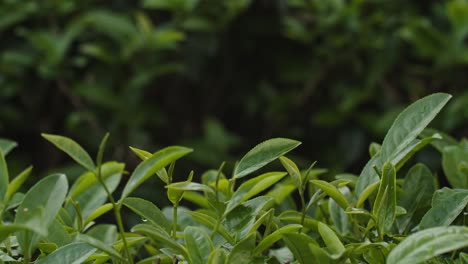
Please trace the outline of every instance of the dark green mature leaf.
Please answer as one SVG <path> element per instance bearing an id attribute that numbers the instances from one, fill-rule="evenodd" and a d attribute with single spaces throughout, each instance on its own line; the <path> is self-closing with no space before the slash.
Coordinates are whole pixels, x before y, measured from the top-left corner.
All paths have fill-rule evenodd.
<path id="1" fill-rule="evenodd" d="M 387 264 L 403 264 L 410 263 L 415 264 L 422 263 L 436 256 L 455 250 L 463 248 L 468 246 L 468 227 L 462 226 L 449 226 L 445 227 L 435 227 L 417 232 L 409 236 L 393 249 L 388 256 L 387 260 Z"/>
<path id="2" fill-rule="evenodd" d="M 280 138 L 275 138 L 263 142 L 259 144 L 249 151 L 239 162 L 235 168 L 233 174 L 233 178 L 241 178 L 257 170 L 290 151 L 302 143 L 291 139 Z"/>
<path id="3" fill-rule="evenodd" d="M 39 213 L 36 218 L 38 219 L 31 219 L 34 221 L 29 221 L 28 224 L 15 224 L 3 225 L 5 224 L 0 225 L 0 243 L 4 241 L 7 237 L 16 232 L 21 231 L 31 231 L 36 233 L 42 236 L 46 236 L 47 234 L 47 229 L 45 229 L 41 226 L 36 224 L 39 220 L 40 221 L 41 213 Z M 35 223 L 32 222 L 37 222 Z"/>
<path id="4" fill-rule="evenodd" d="M 378 221 L 378 227 L 380 231 L 380 234 L 390 231 L 391 228 L 396 217 L 396 174 L 395 167 L 389 162 L 384 164 L 382 171 L 382 177 L 381 182 L 374 205 L 372 210 L 372 214 L 375 215 Z"/>
<path id="5" fill-rule="evenodd" d="M 283 235 L 283 239 L 286 244 L 293 254 L 296 260 L 297 261 L 302 264 L 319 263 L 317 258 L 309 247 L 310 244 L 315 245 L 318 243 L 307 235 L 300 233 L 299 234 L 295 233 L 285 233 L 281 235 Z"/>
<path id="6" fill-rule="evenodd" d="M 442 226 L 446 226 L 453 222 L 457 216 L 461 213 L 468 203 L 468 190 L 464 189 L 450 189 L 445 187 L 436 191 L 432 199 L 432 208 L 425 214 L 420 223 L 419 228 L 422 229 L 433 227 Z"/>
<path id="7" fill-rule="evenodd" d="M 444 172 L 450 184 L 453 188 L 459 188 L 468 189 L 468 174 L 463 171 L 460 166 L 463 162 L 468 163 L 468 148 L 461 144 L 454 146 L 448 146 L 443 149 L 442 154 L 442 164 Z"/>
<path id="8" fill-rule="evenodd" d="M 44 138 L 53 144 L 68 155 L 79 164 L 85 168 L 90 171 L 94 171 L 95 167 L 96 167 L 93 161 L 89 155 L 78 143 L 71 139 L 63 136 L 47 134 L 41 134 Z"/>
<path id="9" fill-rule="evenodd" d="M 267 236 L 262 239 L 255 248 L 253 252 L 253 255 L 258 255 L 260 254 L 264 251 L 271 247 L 271 246 L 282 238 L 283 234 L 291 233 L 295 233 L 302 228 L 302 226 L 298 224 L 291 224 L 282 227 L 276 230 Z"/>
<path id="10" fill-rule="evenodd" d="M 34 185 L 26 194 L 20 206 L 18 207 L 15 219 L 15 224 L 28 224 L 32 217 L 36 217 L 30 213 L 39 208 L 44 208 L 44 213 L 41 218 L 40 223 L 41 227 L 47 229 L 50 224 L 52 223 L 59 211 L 65 198 L 68 188 L 68 183 L 65 175 L 61 174 L 54 174 L 56 175 L 51 175 L 43 179 Z M 40 238 L 38 234 L 33 234 L 29 231 L 22 231 L 17 233 L 17 239 L 23 250 L 26 254 L 30 255 Z"/>
<path id="11" fill-rule="evenodd" d="M 333 222 L 335 229 L 339 234 L 343 236 L 347 235 L 350 231 L 351 229 L 351 225 L 349 219 L 348 214 L 346 214 L 344 209 L 337 204 L 334 199 L 330 199 L 328 202 L 328 206 L 330 217 Z M 348 187 L 342 187 L 338 190 L 342 193 L 349 199 L 350 199 L 352 195 Z"/>
<path id="12" fill-rule="evenodd" d="M 84 242 L 95 248 L 96 248 L 109 255 L 110 256 L 112 256 L 121 260 L 123 260 L 122 256 L 116 249 L 100 240 L 95 238 L 94 237 L 83 234 L 77 234 L 77 239 L 82 242 Z"/>
<path id="13" fill-rule="evenodd" d="M 251 234 L 253 235 L 248 236 L 242 240 L 237 243 L 236 244 L 231 251 L 226 262 L 226 264 L 248 263 L 252 263 L 253 257 L 252 252 L 255 247 L 255 238 L 256 238 L 255 234 Z"/>
<path id="14" fill-rule="evenodd" d="M 227 213 L 243 202 L 258 194 L 271 186 L 276 183 L 283 178 L 287 174 L 284 172 L 270 172 L 263 174 L 254 178 L 250 179 L 239 186 L 232 196 L 227 205 L 225 213 Z"/>
<path id="15" fill-rule="evenodd" d="M 431 135 L 437 134 L 442 138 L 438 139 L 437 139 L 431 142 L 431 145 L 436 148 L 441 153 L 446 146 L 457 145 L 458 143 L 454 138 L 447 134 L 437 130 L 430 128 L 426 128 L 420 133 L 420 137 L 424 137 L 422 138 L 433 136 Z"/>
<path id="16" fill-rule="evenodd" d="M 177 146 L 172 146 L 163 149 L 153 154 L 151 157 L 139 164 L 132 174 L 125 187 L 122 193 L 121 200 L 125 198 L 153 174 L 157 171 L 168 165 L 172 162 L 184 156 L 193 151 L 193 150 L 188 148 Z"/>
<path id="17" fill-rule="evenodd" d="M 171 223 L 167 219 L 159 208 L 151 202 L 140 198 L 128 197 L 123 200 L 123 202 L 121 203 L 139 215 L 146 220 L 155 225 L 161 227 L 169 233 L 171 229 Z"/>
<path id="18" fill-rule="evenodd" d="M 215 226 L 216 226 L 217 220 L 209 215 L 202 212 L 196 211 L 191 211 L 190 214 L 196 221 L 209 228 L 213 230 L 214 230 Z M 230 243 L 234 245 L 235 241 L 231 236 L 229 232 L 224 225 L 222 225 L 222 224 L 218 226 L 217 232 Z"/>
<path id="19" fill-rule="evenodd" d="M 397 155 L 411 144 L 413 141 L 423 130 L 439 112 L 452 96 L 444 93 L 436 93 L 425 97 L 415 102 L 402 111 L 395 120 L 384 139 L 381 150 L 368 162 L 361 173 L 356 185 L 356 194 L 359 196 L 364 189 L 369 185 L 379 180 L 379 178 L 374 170 L 374 166 L 380 168 L 385 162 L 394 160 Z"/>
<path id="20" fill-rule="evenodd" d="M 318 225 L 318 229 L 319 233 L 328 249 L 333 254 L 341 255 L 345 252 L 345 248 L 343 244 L 333 230 L 325 224 L 319 221 Z"/>
<path id="21" fill-rule="evenodd" d="M 429 169 L 424 164 L 416 164 L 407 173 L 403 186 L 403 192 L 398 198 L 398 205 L 406 209 L 407 213 L 398 217 L 397 218 L 397 225 L 400 233 L 402 233 L 409 228 L 409 225 L 413 219 L 415 212 L 420 209 L 430 206 L 430 200 L 435 190 L 433 175 Z"/>
<path id="22" fill-rule="evenodd" d="M 0 201 L 1 203 L 4 199 L 6 195 L 9 183 L 9 178 L 7 164 L 3 153 L 0 149 Z"/>
<path id="23" fill-rule="evenodd" d="M 210 254 L 213 249 L 213 245 L 211 240 L 207 233 L 200 228 L 188 226 L 184 231 L 184 238 L 185 242 L 190 258 L 190 263 L 195 264 L 202 264 L 209 263 L 208 258 Z"/>
<path id="24" fill-rule="evenodd" d="M 9 152 L 16 147 L 17 147 L 17 143 L 14 141 L 2 138 L 0 138 L 0 149 L 4 155 L 4 156 L 8 155 Z"/>
<path id="25" fill-rule="evenodd" d="M 65 263 L 70 264 L 79 264 L 83 263 L 86 259 L 96 251 L 97 249 L 85 243 L 81 242 L 75 242 L 59 248 L 55 251 L 49 255 L 37 261 L 36 264 L 61 264 Z"/>

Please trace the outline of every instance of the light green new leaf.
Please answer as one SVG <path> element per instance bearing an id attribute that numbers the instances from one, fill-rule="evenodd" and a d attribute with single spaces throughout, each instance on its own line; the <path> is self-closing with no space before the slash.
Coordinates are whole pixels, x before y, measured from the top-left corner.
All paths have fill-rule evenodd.
<path id="1" fill-rule="evenodd" d="M 184 239 L 190 258 L 190 263 L 195 264 L 202 264 L 209 263 L 208 258 L 210 254 L 213 249 L 213 245 L 209 236 L 205 231 L 198 227 L 193 227 L 189 226 L 184 229 Z"/>
<path id="2" fill-rule="evenodd" d="M 145 160 L 151 157 L 152 155 L 150 152 L 140 149 L 132 147 L 130 147 L 130 148 L 140 159 Z M 164 183 L 169 184 L 169 181 L 167 172 L 165 168 L 163 168 L 157 171 L 156 172 L 157 175 Z"/>
<path id="3" fill-rule="evenodd" d="M 180 182 L 172 183 L 168 185 L 164 186 L 168 189 L 167 192 L 168 199 L 174 204 L 178 204 L 186 191 L 202 191 L 210 193 L 214 193 L 214 190 L 210 187 L 203 184 L 187 181 L 183 181 L 185 182 Z"/>
<path id="4" fill-rule="evenodd" d="M 9 183 L 9 178 L 7 164 L 3 153 L 0 149 L 0 201 L 1 203 L 4 199 L 6 195 Z"/>
<path id="5" fill-rule="evenodd" d="M 65 246 L 59 248 L 55 251 L 43 258 L 37 261 L 36 264 L 61 264 L 65 263 L 70 264 L 81 264 L 90 256 L 97 250 L 93 247 L 85 243 L 81 242 L 75 242 L 77 243 L 72 243 Z"/>
<path id="6" fill-rule="evenodd" d="M 422 164 L 416 164 L 410 169 L 405 178 L 403 186 L 403 191 L 398 200 L 397 204 L 406 209 L 407 213 L 398 217 L 397 218 L 397 225 L 400 233 L 402 233 L 409 228 L 409 224 L 411 223 L 415 213 L 417 210 L 430 206 L 430 201 L 435 189 L 433 176 L 429 168 Z"/>
<path id="7" fill-rule="evenodd" d="M 77 239 L 82 242 L 84 242 L 93 247 L 98 249 L 107 254 L 110 256 L 112 256 L 121 260 L 123 260 L 122 256 L 114 247 L 110 246 L 102 241 L 93 237 L 83 234 L 77 234 Z"/>
<path id="8" fill-rule="evenodd" d="M 450 189 L 445 187 L 436 191 L 432 199 L 432 208 L 425 214 L 420 223 L 419 228 L 422 229 L 439 226 L 446 226 L 452 223 L 455 219 L 463 210 L 467 206 L 468 202 L 468 189 Z"/>
<path id="9" fill-rule="evenodd" d="M 49 225 L 53 222 L 61 207 L 68 189 L 68 183 L 65 175 L 61 174 L 53 174 L 41 180 L 32 187 L 26 194 L 20 206 L 18 207 L 15 219 L 15 224 L 28 224 L 28 223 L 34 215 L 30 214 L 37 208 L 44 208 L 44 214 L 42 215 L 40 223 L 42 228 L 47 229 Z M 29 231 L 22 231 L 17 233 L 17 239 L 23 250 L 26 254 L 30 255 L 41 237 L 37 234 L 33 234 Z"/>
<path id="10" fill-rule="evenodd" d="M 323 191 L 327 194 L 344 209 L 346 209 L 349 205 L 348 201 L 347 200 L 343 194 L 333 185 L 332 184 L 322 180 L 311 180 L 310 182 L 317 186 Z"/>
<path id="11" fill-rule="evenodd" d="M 21 187 L 24 182 L 28 177 L 32 171 L 33 166 L 29 166 L 15 177 L 10 183 L 8 186 L 7 192 L 5 198 L 6 201 L 9 201 L 13 194 Z"/>
<path id="12" fill-rule="evenodd" d="M 85 226 L 92 221 L 106 213 L 113 209 L 113 205 L 111 203 L 107 203 L 103 205 L 96 209 L 91 213 L 89 215 L 86 219 L 84 225 Z"/>
<path id="13" fill-rule="evenodd" d="M 460 145 L 454 146 L 448 146 L 443 149 L 442 154 L 442 164 L 443 170 L 451 186 L 454 188 L 468 189 L 468 174 L 463 171 L 460 166 L 463 162 L 468 162 L 468 149 L 467 149 Z"/>
<path id="14" fill-rule="evenodd" d="M 4 156 L 8 155 L 9 152 L 17 146 L 17 143 L 15 141 L 7 140 L 9 139 L 0 138 L 0 150 L 4 155 Z"/>
<path id="15" fill-rule="evenodd" d="M 368 162 L 361 173 L 356 185 L 356 193 L 358 197 L 364 189 L 369 185 L 379 180 L 379 178 L 373 167 L 376 166 L 380 169 L 384 162 L 395 160 L 393 159 L 413 142 L 413 141 L 435 117 L 450 99 L 451 95 L 443 93 L 436 93 L 425 97 L 415 102 L 402 111 L 395 120 L 384 139 L 381 150 Z"/>
<path id="16" fill-rule="evenodd" d="M 163 168 L 168 165 L 172 162 L 184 156 L 193 151 L 193 150 L 188 148 L 177 146 L 172 146 L 163 149 L 155 153 L 149 158 L 140 163 L 134 171 L 131 176 L 123 190 L 122 195 L 120 200 L 122 200 L 130 195 L 133 191 L 153 174 L 157 171 Z"/>
<path id="17" fill-rule="evenodd" d="M 41 134 L 44 138 L 53 144 L 68 155 L 79 164 L 85 168 L 90 171 L 94 171 L 95 167 L 96 167 L 93 161 L 89 155 L 78 143 L 71 139 L 63 136 L 47 134 Z"/>
<path id="18" fill-rule="evenodd" d="M 323 240 L 325 244 L 332 254 L 342 255 L 345 251 L 345 247 L 344 246 L 338 237 L 332 229 L 325 224 L 319 221 L 318 225 L 318 229 L 319 233 Z"/>
<path id="19" fill-rule="evenodd" d="M 264 174 L 263 174 L 254 178 L 250 179 L 239 186 L 232 196 L 227 205 L 225 213 L 227 213 L 243 202 L 247 200 L 265 190 L 283 178 L 287 174 L 284 172 L 269 172 Z"/>
<path id="20" fill-rule="evenodd" d="M 283 156 L 279 158 L 283 166 L 287 171 L 294 181 L 296 187 L 300 190 L 301 194 L 303 190 L 302 185 L 302 179 L 300 171 L 296 164 L 291 160 L 288 158 L 284 156 Z"/>
<path id="21" fill-rule="evenodd" d="M 233 178 L 241 178 L 257 170 L 290 151 L 302 143 L 291 139 L 280 138 L 275 138 L 263 142 L 259 144 L 249 151 L 239 162 L 236 166 L 233 173 Z"/>
<path id="22" fill-rule="evenodd" d="M 387 260 L 387 264 L 405 264 L 410 263 L 415 264 L 422 263 L 432 258 L 442 254 L 466 247 L 468 246 L 468 227 L 462 226 L 448 226 L 446 227 L 437 227 L 423 230 L 415 233 L 409 236 L 396 246 L 389 254 Z"/>
<path id="23" fill-rule="evenodd" d="M 216 264 L 225 264 L 227 260 L 228 255 L 226 250 L 222 248 L 217 248 L 211 252 L 208 258 L 208 262 L 205 263 Z"/>
<path id="24" fill-rule="evenodd" d="M 389 162 L 384 164 L 382 171 L 382 177 L 381 181 L 375 202 L 372 209 L 372 214 L 377 218 L 378 222 L 378 227 L 381 234 L 390 230 L 396 217 L 396 174 L 395 167 Z"/>
<path id="25" fill-rule="evenodd" d="M 356 208 L 361 208 L 365 201 L 379 188 L 380 184 L 381 181 L 379 180 L 367 186 L 360 194 L 356 203 Z"/>
<path id="26" fill-rule="evenodd" d="M 134 212 L 139 215 L 144 219 L 157 226 L 161 227 L 169 233 L 171 229 L 171 224 L 159 208 L 151 202 L 140 198 L 128 197 L 123 200 L 123 204 Z"/>

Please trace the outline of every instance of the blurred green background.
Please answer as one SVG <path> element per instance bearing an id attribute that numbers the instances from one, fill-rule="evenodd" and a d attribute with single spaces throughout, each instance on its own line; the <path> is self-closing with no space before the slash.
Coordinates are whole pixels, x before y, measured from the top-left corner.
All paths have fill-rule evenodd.
<path id="1" fill-rule="evenodd" d="M 127 161 L 130 170 L 138 161 L 128 149 L 129 145 L 153 151 L 165 146 L 177 144 L 195 147 L 195 152 L 186 159 L 199 175 L 207 168 L 217 168 L 224 159 L 231 164 L 256 143 L 272 137 L 288 137 L 302 141 L 303 145 L 294 153 L 299 164 L 309 164 L 317 159 L 319 166 L 338 172 L 346 171 L 358 173 L 368 157 L 368 145 L 373 141 L 380 142 L 398 112 L 411 102 L 433 92 L 444 91 L 455 95 L 449 105 L 432 125 L 459 138 L 468 135 L 468 1 L 338 0 L 182 0 L 105 1 L 76 0 L 3 0 L 0 4 L 0 136 L 19 141 L 19 149 L 9 156 L 11 166 L 21 168 L 27 164 L 34 164 L 39 173 L 67 164 L 70 160 L 40 137 L 41 132 L 62 134 L 75 139 L 89 151 L 95 153 L 100 140 L 107 130 L 112 134 L 106 158 Z"/>

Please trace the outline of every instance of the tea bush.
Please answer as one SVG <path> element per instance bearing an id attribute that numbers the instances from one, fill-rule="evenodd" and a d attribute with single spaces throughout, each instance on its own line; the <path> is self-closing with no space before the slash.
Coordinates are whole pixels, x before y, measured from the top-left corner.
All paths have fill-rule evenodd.
<path id="1" fill-rule="evenodd" d="M 316 162 L 301 170 L 293 160 L 285 156 L 300 145 L 299 141 L 283 138 L 274 138 L 258 144 L 243 156 L 229 173 L 225 170 L 223 161 L 217 170 L 209 170 L 201 175 L 190 172 L 184 181 L 175 181 L 176 161 L 191 153 L 192 149 L 181 146 L 170 146 L 152 153 L 132 146 L 131 150 L 143 161 L 130 173 L 125 172 L 125 164 L 115 161 L 104 161 L 104 153 L 109 134 L 104 137 L 94 160 L 75 140 L 58 135 L 42 134 L 44 138 L 66 154 L 87 171 L 72 183 L 61 173 L 50 175 L 42 179 L 24 193 L 19 190 L 32 171 L 30 166 L 15 177 L 10 178 L 5 157 L 17 144 L 4 138 L 0 142 L 0 220 L 0 263 L 263 263 L 401 263 L 467 263 L 468 229 L 466 222 L 468 198 L 468 142 L 465 138 L 459 142 L 445 134 L 426 127 L 452 97 L 448 94 L 436 93 L 423 98 L 410 105 L 398 115 L 381 144 L 371 143 L 369 150 L 371 157 L 359 175 L 338 174 L 329 182 L 322 177 L 326 171 L 315 167 Z M 430 144 L 442 153 L 442 168 L 450 186 L 441 188 L 434 173 L 424 164 L 408 164 L 413 154 Z M 164 183 L 164 191 L 172 207 L 161 208 L 155 202 L 132 196 L 135 190 L 153 176 Z M 122 210 L 128 210 L 142 219 L 138 223 L 130 224 L 122 216 Z M 285 169 L 276 171 L 265 170 L 271 162 L 279 162 Z M 116 223 L 100 222 L 104 214 L 113 214 Z M 411 168 L 405 173 L 400 169 L 405 165 Z M 116 191 L 121 183 L 124 189 Z"/>

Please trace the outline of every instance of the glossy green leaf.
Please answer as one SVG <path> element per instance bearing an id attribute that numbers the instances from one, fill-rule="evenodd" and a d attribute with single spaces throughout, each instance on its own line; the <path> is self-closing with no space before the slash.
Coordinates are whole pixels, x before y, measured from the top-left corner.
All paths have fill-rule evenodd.
<path id="1" fill-rule="evenodd" d="M 332 229 L 325 224 L 319 221 L 318 226 L 318 231 L 323 240 L 325 244 L 332 254 L 335 254 L 340 255 L 344 253 L 345 249 L 344 245 L 342 243 L 338 237 Z"/>
<path id="2" fill-rule="evenodd" d="M 103 242 L 106 244 L 110 244 L 115 245 L 117 241 L 121 241 L 122 240 L 118 240 L 119 236 L 116 225 L 110 224 L 99 224 L 92 227 L 88 230 L 87 229 L 86 235 L 90 236 Z M 119 247 L 115 246 L 116 250 Z"/>
<path id="3" fill-rule="evenodd" d="M 276 230 L 267 236 L 262 239 L 255 248 L 253 252 L 253 255 L 258 255 L 260 254 L 271 247 L 271 246 L 282 238 L 283 234 L 291 233 L 295 233 L 302 228 L 302 226 L 298 224 L 291 224 L 282 227 Z"/>
<path id="4" fill-rule="evenodd" d="M 441 93 L 436 93 L 425 97 L 415 102 L 402 111 L 395 120 L 384 139 L 381 150 L 368 162 L 361 173 L 356 185 L 356 194 L 359 196 L 364 189 L 369 185 L 379 180 L 379 178 L 374 170 L 374 166 L 381 167 L 386 161 L 391 161 L 415 139 L 439 112 L 451 97 L 449 94 Z"/>
<path id="5" fill-rule="evenodd" d="M 281 213 L 278 217 L 281 221 L 295 223 L 300 225 L 302 221 L 302 217 L 300 212 L 289 210 L 291 211 L 285 211 Z M 310 229 L 316 231 L 318 230 L 318 223 L 319 221 L 310 217 L 306 216 L 303 224 L 304 228 Z"/>
<path id="6" fill-rule="evenodd" d="M 2 152 L 4 156 L 8 155 L 9 152 L 16 147 L 17 147 L 17 143 L 14 141 L 2 138 L 0 138 L 0 151 Z"/>
<path id="7" fill-rule="evenodd" d="M 319 263 L 317 258 L 309 247 L 309 244 L 318 244 L 311 237 L 301 233 L 300 234 L 290 233 L 283 233 L 283 239 L 286 244 L 293 254 L 295 258 L 300 264 Z"/>
<path id="8" fill-rule="evenodd" d="M 462 171 L 460 165 L 463 162 L 468 163 L 468 148 L 464 148 L 464 147 L 460 145 L 454 146 L 448 146 L 443 149 L 442 156 L 442 162 L 443 170 L 445 174 L 448 181 L 453 188 L 457 188 L 468 189 L 468 174 Z"/>
<path id="9" fill-rule="evenodd" d="M 71 139 L 63 136 L 47 134 L 41 134 L 42 136 L 57 147 L 68 155 L 79 164 L 85 168 L 90 171 L 94 171 L 95 167 L 96 167 L 93 161 L 89 155 L 78 143 Z"/>
<path id="10" fill-rule="evenodd" d="M 75 199 L 79 195 L 93 186 L 99 184 L 98 180 L 94 172 L 86 172 L 77 179 L 72 186 L 68 195 L 68 198 Z M 124 172 L 125 164 L 112 161 L 102 164 L 101 169 L 101 176 L 103 180 L 105 180 L 110 177 L 117 175 L 120 175 Z"/>
<path id="11" fill-rule="evenodd" d="M 213 245 L 210 238 L 208 234 L 200 228 L 188 226 L 184 231 L 184 238 L 185 244 L 187 248 L 190 259 L 190 263 L 195 264 L 202 264 L 209 263 L 208 258 L 210 254 L 213 249 Z"/>
<path id="12" fill-rule="evenodd" d="M 44 212 L 40 222 L 41 228 L 46 228 L 53 222 L 61 207 L 68 189 L 68 183 L 65 175 L 61 174 L 55 174 L 46 177 L 34 185 L 26 194 L 20 206 L 18 207 L 15 219 L 15 224 L 27 224 L 34 215 L 30 214 L 37 208 L 44 208 Z M 17 233 L 17 239 L 26 254 L 30 255 L 40 238 L 40 235 L 32 234 L 28 231 L 22 231 Z"/>
<path id="13" fill-rule="evenodd" d="M 84 234 L 77 234 L 77 239 L 82 242 L 84 242 L 93 247 L 98 249 L 107 254 L 116 258 L 123 260 L 122 256 L 116 249 L 100 240 Z"/>
<path id="14" fill-rule="evenodd" d="M 56 218 L 49 227 L 48 230 L 47 235 L 44 240 L 49 243 L 53 243 L 59 247 L 64 246 L 72 242 L 72 239 L 66 228 L 68 227 L 64 225 L 59 221 Z"/>
<path id="15" fill-rule="evenodd" d="M 186 181 L 184 182 L 180 182 L 172 183 L 166 186 L 166 188 L 181 191 L 202 191 L 212 193 L 214 193 L 214 190 L 208 186 L 199 183 Z"/>
<path id="16" fill-rule="evenodd" d="M 152 155 L 150 152 L 136 148 L 132 147 L 130 147 L 130 148 L 140 159 L 145 160 L 151 157 Z M 169 184 L 169 180 L 167 172 L 165 168 L 163 168 L 157 171 L 156 172 L 157 175 L 164 183 Z"/>
<path id="17" fill-rule="evenodd" d="M 345 196 L 333 185 L 325 181 L 321 180 L 311 180 L 310 182 L 317 186 L 323 191 L 327 194 L 333 199 L 344 209 L 346 209 L 349 205 L 349 204 Z"/>
<path id="18" fill-rule="evenodd" d="M 348 214 L 345 213 L 345 209 L 344 209 L 337 204 L 334 199 L 330 199 L 328 202 L 328 206 L 330 217 L 333 222 L 335 229 L 341 236 L 345 236 L 349 233 L 351 229 L 351 225 L 349 219 Z M 338 190 L 348 199 L 352 199 L 352 196 L 351 192 L 348 187 L 342 187 Z"/>
<path id="19" fill-rule="evenodd" d="M 122 193 L 121 200 L 129 196 L 133 191 L 153 174 L 157 171 L 163 168 L 168 165 L 172 162 L 184 156 L 193 151 L 193 150 L 188 148 L 176 146 L 172 146 L 163 149 L 153 154 L 151 157 L 139 164 L 132 174 L 125 187 Z"/>
<path id="20" fill-rule="evenodd" d="M 412 227 L 409 226 L 413 219 L 417 210 L 425 208 L 430 206 L 430 201 L 435 189 L 433 176 L 429 168 L 422 164 L 417 164 L 408 171 L 402 188 L 403 192 L 399 195 L 397 204 L 407 210 L 406 214 L 397 217 L 397 224 L 400 234 Z M 418 223 L 421 220 L 417 220 Z"/>
<path id="21" fill-rule="evenodd" d="M 366 200 L 379 188 L 381 181 L 379 180 L 369 185 L 362 191 L 357 200 L 356 205 L 357 208 L 361 208 Z"/>
<path id="22" fill-rule="evenodd" d="M 390 163 L 388 162 L 383 165 L 382 171 L 382 178 L 372 211 L 372 214 L 375 215 L 378 220 L 378 227 L 381 234 L 390 230 L 395 220 L 396 216 L 396 174 L 395 167 Z"/>
<path id="23" fill-rule="evenodd" d="M 415 264 L 422 263 L 436 256 L 455 250 L 463 248 L 468 246 L 468 227 L 462 226 L 449 226 L 445 227 L 435 227 L 417 232 L 409 236 L 395 247 L 388 256 L 387 260 L 387 264 L 403 264 L 410 263 Z"/>
<path id="24" fill-rule="evenodd" d="M 229 212 L 237 206 L 247 200 L 265 190 L 273 185 L 283 178 L 287 174 L 283 172 L 269 172 L 248 180 L 239 186 L 232 196 L 227 205 L 225 213 Z"/>
<path id="25" fill-rule="evenodd" d="M 7 165 L 3 152 L 0 149 L 0 201 L 1 203 L 4 199 L 6 195 L 9 183 L 9 177 Z"/>
<path id="26" fill-rule="evenodd" d="M 86 225 L 97 218 L 108 212 L 113 209 L 113 205 L 111 203 L 107 203 L 101 206 L 96 209 L 91 213 L 89 215 L 85 220 L 85 225 Z"/>
<path id="27" fill-rule="evenodd" d="M 428 137 L 424 138 L 420 140 L 416 139 L 409 143 L 405 148 L 394 155 L 391 160 L 391 163 L 395 166 L 396 170 L 399 170 L 405 163 L 408 160 L 417 152 L 430 143 L 437 139 L 441 139 L 442 138 L 439 134 L 435 134 Z"/>
<path id="28" fill-rule="evenodd" d="M 288 158 L 284 156 L 283 156 L 279 158 L 283 166 L 287 171 L 292 178 L 297 187 L 301 192 L 303 191 L 302 186 L 303 185 L 302 180 L 301 174 L 299 169 L 295 163 L 291 160 Z"/>
<path id="29" fill-rule="evenodd" d="M 182 255 L 187 259 L 189 259 L 189 256 L 187 250 L 180 244 L 171 237 L 169 235 L 166 231 L 162 229 L 152 225 L 144 224 L 138 224 L 132 228 L 132 232 L 140 233 L 145 235 L 155 241 L 165 244 L 178 253 Z"/>
<path id="30" fill-rule="evenodd" d="M 241 178 L 257 170 L 290 151 L 302 143 L 291 139 L 280 138 L 275 138 L 263 142 L 259 144 L 249 151 L 239 162 L 236 166 L 233 173 L 233 178 Z"/>
<path id="31" fill-rule="evenodd" d="M 171 223 L 167 219 L 159 208 L 151 202 L 140 198 L 128 197 L 123 200 L 122 204 L 124 205 L 140 216 L 154 225 L 161 227 L 169 233 L 171 229 Z"/>
<path id="32" fill-rule="evenodd" d="M 467 206 L 468 202 L 468 189 L 450 189 L 445 187 L 436 191 L 432 199 L 432 206 L 430 210 L 425 214 L 420 223 L 419 228 L 422 229 L 433 227 L 442 226 L 446 226 L 452 223 L 455 219 L 463 210 Z"/>
<path id="33" fill-rule="evenodd" d="M 33 166 L 29 166 L 15 177 L 10 183 L 8 186 L 8 187 L 5 198 L 6 201 L 10 200 L 10 199 L 15 192 L 22 186 L 24 182 L 28 177 L 32 171 Z"/>
<path id="34" fill-rule="evenodd" d="M 248 263 L 251 263 L 253 258 L 252 252 L 255 247 L 255 238 L 256 238 L 255 234 L 252 234 L 235 244 L 235 245 L 228 256 L 228 258 L 226 264 Z"/>
<path id="35" fill-rule="evenodd" d="M 215 227 L 218 220 L 212 217 L 207 214 L 197 211 L 191 211 L 190 214 L 197 222 L 202 224 L 210 229 L 214 230 Z M 231 236 L 230 233 L 223 224 L 220 224 L 217 229 L 218 233 L 230 243 L 234 245 L 235 241 Z"/>
<path id="36" fill-rule="evenodd" d="M 448 146 L 457 145 L 458 143 L 454 138 L 447 134 L 437 130 L 430 128 L 426 128 L 421 132 L 420 136 L 423 137 L 429 137 L 435 134 L 437 134 L 441 136 L 442 137 L 431 142 L 431 145 L 436 148 L 439 152 L 442 152 L 445 147 Z"/>
<path id="37" fill-rule="evenodd" d="M 65 263 L 70 264 L 79 264 L 83 263 L 86 259 L 96 251 L 97 249 L 85 243 L 81 242 L 75 242 L 59 248 L 55 251 L 49 255 L 37 261 L 36 264 L 61 264 Z"/>

